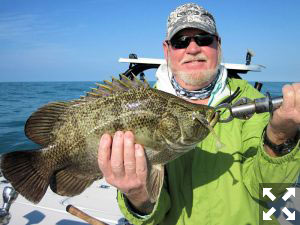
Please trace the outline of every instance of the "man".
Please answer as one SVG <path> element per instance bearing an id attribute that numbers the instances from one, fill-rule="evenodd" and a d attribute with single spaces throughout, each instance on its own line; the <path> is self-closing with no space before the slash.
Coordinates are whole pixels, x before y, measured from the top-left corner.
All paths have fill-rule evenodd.
<path id="1" fill-rule="evenodd" d="M 156 202 L 151 203 L 146 187 L 148 171 L 144 149 L 141 145 L 135 144 L 134 137 L 131 131 L 116 132 L 113 138 L 107 134 L 102 136 L 99 147 L 99 166 L 107 182 L 118 188 L 118 200 L 121 211 L 130 222 L 134 224 L 259 224 L 259 206 L 265 207 L 265 203 L 259 200 L 260 183 L 294 183 L 299 175 L 300 167 L 299 139 L 300 113 L 300 84 L 286 85 L 283 89 L 283 105 L 275 111 L 270 121 L 268 113 L 254 115 L 251 119 L 246 121 L 235 119 L 229 123 L 217 124 L 214 129 L 224 145 L 221 149 L 216 144 L 216 140 L 211 134 L 193 150 L 165 166 L 166 173 L 164 185 Z M 242 97 L 259 98 L 263 96 L 245 81 L 228 77 L 226 69 L 220 65 L 221 53 L 221 39 L 217 31 L 215 21 L 212 15 L 200 6 L 191 3 L 180 6 L 171 13 L 168 20 L 168 27 L 166 40 L 163 45 L 167 65 L 158 71 L 157 89 L 172 93 L 196 104 L 206 104 L 215 106 L 233 93 L 237 95 L 233 102 Z M 285 184 L 275 190 L 278 196 L 285 191 Z M 226 118 L 226 111 L 220 116 Z M 235 91 L 239 88 L 240 92 Z"/>

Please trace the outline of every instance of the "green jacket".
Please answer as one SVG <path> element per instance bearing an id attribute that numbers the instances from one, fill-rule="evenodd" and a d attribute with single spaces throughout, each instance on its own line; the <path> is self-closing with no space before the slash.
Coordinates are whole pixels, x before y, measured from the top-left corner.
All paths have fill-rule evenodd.
<path id="1" fill-rule="evenodd" d="M 152 213 L 144 217 L 140 217 L 131 211 L 124 196 L 119 192 L 118 197 L 119 207 L 126 218 L 133 224 L 187 224 L 194 225 L 198 224 L 211 225 L 218 224 L 231 225 L 252 225 L 259 224 L 260 207 L 266 207 L 265 201 L 259 201 L 260 191 L 262 187 L 261 183 L 295 183 L 300 172 L 300 160 L 299 145 L 287 155 L 277 158 L 272 158 L 265 153 L 262 142 L 262 133 L 269 120 L 269 113 L 263 113 L 255 115 L 247 121 L 235 119 L 229 123 L 217 124 L 214 129 L 224 146 L 218 149 L 216 145 L 216 137 L 211 134 L 193 150 L 171 162 L 165 166 L 167 175 L 159 198 Z M 239 87 L 243 90 L 238 97 L 258 98 L 264 96 L 244 80 L 234 79 L 229 79 L 229 84 L 233 92 Z M 281 185 L 273 194 L 280 195 L 286 191 L 286 185 Z M 273 217 L 273 220 L 262 224 L 279 224 Z M 229 112 L 224 112 L 221 118 L 226 118 Z"/>

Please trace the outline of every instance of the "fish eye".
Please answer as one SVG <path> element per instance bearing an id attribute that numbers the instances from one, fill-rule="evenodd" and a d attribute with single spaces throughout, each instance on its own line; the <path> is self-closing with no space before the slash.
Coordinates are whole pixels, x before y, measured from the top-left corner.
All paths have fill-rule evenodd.
<path id="1" fill-rule="evenodd" d="M 197 112 L 193 112 L 192 115 L 192 117 L 193 121 L 197 122 L 196 121 L 205 126 L 207 126 L 208 122 L 205 116 L 202 114 L 198 112 L 197 114 Z"/>
<path id="2" fill-rule="evenodd" d="M 203 116 L 204 115 L 202 115 L 197 112 L 193 112 L 192 115 L 192 119 L 195 120 L 199 121 L 200 122 L 204 119 Z"/>
<path id="3" fill-rule="evenodd" d="M 196 114 L 196 112 L 193 112 L 192 115 L 192 119 L 195 120 L 197 119 Z"/>
<path id="4" fill-rule="evenodd" d="M 192 118 L 193 122 L 195 125 L 200 123 L 201 124 L 203 119 L 202 119 L 201 115 L 195 112 L 192 113 Z"/>

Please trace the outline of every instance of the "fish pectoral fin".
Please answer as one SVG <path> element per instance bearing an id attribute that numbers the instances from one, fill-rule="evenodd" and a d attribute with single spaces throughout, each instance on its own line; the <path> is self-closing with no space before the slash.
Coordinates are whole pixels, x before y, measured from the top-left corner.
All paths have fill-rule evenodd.
<path id="1" fill-rule="evenodd" d="M 172 142 L 173 142 L 181 137 L 181 131 L 180 126 L 178 122 L 178 120 L 175 116 L 168 112 L 166 113 L 164 113 L 162 118 L 159 123 L 157 127 L 158 135 L 159 135 L 163 136 L 160 138 L 166 139 Z"/>
<path id="2" fill-rule="evenodd" d="M 40 156 L 40 151 L 18 151 L 16 152 L 6 153 L 1 156 L 1 170 L 4 176 L 11 184 L 17 192 L 18 192 L 28 200 L 34 203 L 38 203 L 43 197 L 49 185 L 50 177 L 52 172 L 50 168 L 47 168 L 40 166 L 46 164 L 41 161 Z"/>
<path id="3" fill-rule="evenodd" d="M 163 185 L 164 179 L 164 166 L 162 165 L 156 164 L 158 165 L 153 165 L 150 167 L 150 171 L 147 184 L 147 190 L 150 197 L 150 201 L 153 203 L 155 203 L 157 201 L 160 194 L 161 189 Z"/>
<path id="4" fill-rule="evenodd" d="M 99 178 L 90 178 L 86 176 L 79 177 L 75 171 L 71 168 L 65 168 L 65 169 L 55 172 L 51 178 L 50 185 L 51 190 L 56 193 L 63 196 L 67 196 L 71 197 L 80 194 L 96 180 Z"/>

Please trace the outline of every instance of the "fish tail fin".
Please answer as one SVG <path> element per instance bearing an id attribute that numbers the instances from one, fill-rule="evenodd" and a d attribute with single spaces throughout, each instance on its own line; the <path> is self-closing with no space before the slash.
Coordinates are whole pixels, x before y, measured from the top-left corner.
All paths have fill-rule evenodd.
<path id="1" fill-rule="evenodd" d="M 33 203 L 37 203 L 41 200 L 45 193 L 49 185 L 51 173 L 53 172 L 48 168 L 42 170 L 40 169 L 45 168 L 45 163 L 41 162 L 41 151 L 18 151 L 4 154 L 1 157 L 1 170 L 4 176 L 11 184 L 15 189 L 18 192 L 27 199 Z"/>

